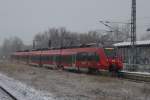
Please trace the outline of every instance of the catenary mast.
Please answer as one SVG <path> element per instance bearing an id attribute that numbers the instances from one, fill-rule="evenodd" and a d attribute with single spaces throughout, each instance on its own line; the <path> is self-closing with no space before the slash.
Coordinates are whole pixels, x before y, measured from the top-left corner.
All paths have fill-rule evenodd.
<path id="1" fill-rule="evenodd" d="M 132 56 L 131 54 L 132 58 L 132 64 L 135 64 L 136 62 L 136 0 L 132 0 L 132 5 L 131 18 L 131 40 L 132 54 L 131 52 Z"/>

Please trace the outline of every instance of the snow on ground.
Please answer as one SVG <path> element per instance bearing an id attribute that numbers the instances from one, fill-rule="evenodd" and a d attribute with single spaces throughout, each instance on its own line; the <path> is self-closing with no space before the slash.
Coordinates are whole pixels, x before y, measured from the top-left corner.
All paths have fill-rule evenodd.
<path id="1" fill-rule="evenodd" d="M 16 80 L 14 80 L 14 79 L 7 76 L 3 74 L 0 74 L 0 86 L 1 86 L 7 90 L 8 91 L 19 100 L 55 100 L 52 98 L 52 94 L 43 92 L 41 91 L 37 91 L 34 89 Z M 0 99 L 1 100 L 2 100 L 4 99 Z"/>
<path id="2" fill-rule="evenodd" d="M 122 72 L 134 74 L 145 75 L 149 75 L 150 77 L 150 73 L 146 72 L 132 72 L 126 71 L 122 71 Z"/>
<path id="3" fill-rule="evenodd" d="M 84 73 L 75 73 L 66 71 L 56 70 L 49 70 L 44 68 L 34 67 L 26 65 L 20 64 L 14 64 L 7 62 L 9 63 L 0 63 L 0 73 L 4 73 L 0 76 L 1 78 L 2 76 L 4 81 L 2 82 L 0 77 L 0 86 L 1 84 L 8 86 L 4 83 L 8 82 L 8 77 L 6 81 L 5 80 L 6 75 L 10 77 L 13 77 L 13 81 L 15 79 L 21 81 L 16 84 L 21 82 L 27 85 L 23 86 L 25 85 L 21 86 L 22 91 L 19 89 L 20 93 L 24 94 L 25 96 L 24 97 L 29 95 L 31 94 L 25 94 L 27 93 L 23 91 L 28 89 L 27 88 L 35 87 L 34 88 L 33 94 L 31 88 L 31 93 L 34 95 L 39 95 L 40 93 L 40 99 L 42 95 L 42 97 L 46 97 L 44 100 L 48 100 L 47 99 L 47 96 L 50 97 L 50 100 L 54 98 L 54 99 L 59 100 L 150 100 L 150 83 L 138 82 L 134 82 L 127 80 L 110 77 L 106 77 L 97 75 L 88 75 Z M 15 86 L 10 86 L 11 82 L 7 85 L 11 87 L 12 92 L 13 91 L 17 91 L 15 87 L 20 87 L 20 84 L 19 86 L 13 85 Z M 36 90 L 42 91 L 46 91 L 53 94 L 49 94 L 41 92 L 36 93 L 35 94 Z M 31 100 L 31 98 L 29 99 L 26 98 L 22 100 Z M 21 100 L 23 99 L 18 99 Z"/>
<path id="4" fill-rule="evenodd" d="M 13 100 L 9 95 L 2 90 L 0 88 L 0 100 Z"/>

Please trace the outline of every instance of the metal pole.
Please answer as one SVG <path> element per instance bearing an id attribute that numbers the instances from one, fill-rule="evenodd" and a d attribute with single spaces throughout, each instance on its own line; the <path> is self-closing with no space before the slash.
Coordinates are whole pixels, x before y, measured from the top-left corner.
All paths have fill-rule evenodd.
<path id="1" fill-rule="evenodd" d="M 33 49 L 35 49 L 35 40 L 33 40 Z"/>
<path id="2" fill-rule="evenodd" d="M 48 42 L 48 47 L 51 48 L 51 44 L 52 44 L 50 39 Z"/>
<path id="3" fill-rule="evenodd" d="M 136 64 L 136 0 L 132 0 L 132 4 L 131 17 L 131 40 L 132 54 L 131 52 L 132 56 L 132 63 L 133 65 Z"/>

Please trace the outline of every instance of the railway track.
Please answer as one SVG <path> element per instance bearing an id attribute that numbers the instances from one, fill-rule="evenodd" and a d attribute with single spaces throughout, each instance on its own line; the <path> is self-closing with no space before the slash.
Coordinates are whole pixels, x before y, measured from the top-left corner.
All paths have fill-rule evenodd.
<path id="1" fill-rule="evenodd" d="M 125 79 L 132 80 L 130 81 L 134 81 L 137 82 L 135 81 L 142 82 L 146 82 L 150 83 L 150 73 L 148 74 L 146 74 L 142 73 L 144 74 L 136 72 L 121 71 L 119 74 L 120 74 L 119 77 Z M 96 74 L 93 73 L 92 75 L 99 75 L 111 77 L 114 76 L 119 76 L 117 75 L 111 75 L 113 74 L 108 71 L 100 71 L 100 73 L 96 73 Z M 88 73 L 86 72 L 81 71 L 79 72 L 73 69 L 66 69 L 63 71 L 67 71 L 75 73 Z M 53 68 L 47 67 L 42 67 L 50 70 L 53 70 Z M 38 66 L 29 65 L 32 67 L 36 67 Z M 23 64 L 26 65 L 28 64 Z M 40 66 L 39 68 L 41 68 Z"/>
<path id="2" fill-rule="evenodd" d="M 138 73 L 134 72 L 136 73 L 132 72 L 122 72 L 123 76 L 123 78 L 128 79 L 134 81 L 147 82 L 149 82 L 150 84 L 150 74 L 144 74 Z"/>
<path id="3" fill-rule="evenodd" d="M 145 82 L 150 83 L 150 74 L 144 74 L 133 72 L 122 71 L 115 75 L 111 74 L 112 73 L 105 71 L 103 71 L 102 70 L 101 75 L 106 76 L 112 77 L 113 76 L 119 77 L 123 79 L 127 79 L 128 80 L 138 82 L 136 81 L 141 82 Z"/>
<path id="4" fill-rule="evenodd" d="M 115 77 L 119 77 L 123 79 L 126 79 L 132 81 L 139 82 L 143 82 L 150 83 L 150 74 L 143 74 L 145 73 L 141 74 L 143 73 L 132 72 L 122 71 L 118 73 L 111 73 L 108 71 L 100 71 L 100 73 L 94 73 L 89 75 L 98 75 L 102 76 Z M 77 73 L 76 71 L 72 70 L 64 70 L 67 71 Z M 85 72 L 79 72 L 82 73 L 87 73 Z"/>
<path id="5" fill-rule="evenodd" d="M 102 70 L 104 71 L 100 71 L 100 73 L 93 73 L 91 74 L 90 72 L 90 75 L 99 75 L 111 77 L 114 76 L 112 77 L 116 76 L 114 77 L 119 77 L 125 79 L 132 80 L 130 81 L 134 81 L 137 82 L 135 81 L 142 82 L 146 82 L 150 83 L 150 73 L 148 74 L 146 74 L 142 73 L 144 74 L 135 72 L 122 71 L 117 74 L 118 73 L 111 73 L 108 71 L 106 71 Z M 87 69 L 86 71 L 82 71 L 78 72 L 77 70 L 71 69 L 65 69 L 64 71 L 76 73 L 86 73 L 87 75 Z M 46 67 L 44 67 L 44 68 L 52 70 L 52 68 Z M 29 66 L 36 67 L 32 65 L 31 65 Z"/>
<path id="6" fill-rule="evenodd" d="M 8 91 L 4 88 L 0 86 L 0 100 L 19 100 Z"/>

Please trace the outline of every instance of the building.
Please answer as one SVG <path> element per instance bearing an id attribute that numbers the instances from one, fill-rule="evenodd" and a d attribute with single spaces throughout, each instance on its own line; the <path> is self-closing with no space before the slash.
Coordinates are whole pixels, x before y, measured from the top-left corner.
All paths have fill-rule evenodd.
<path id="1" fill-rule="evenodd" d="M 136 64 L 143 64 L 147 65 L 150 64 L 150 40 L 145 40 L 143 41 L 137 41 L 136 44 L 136 52 L 137 50 L 136 55 Z M 120 42 L 122 43 L 118 43 L 114 44 L 115 48 L 116 46 L 117 48 L 118 55 L 122 56 L 123 60 L 124 64 L 125 63 L 131 64 L 131 59 L 132 55 L 131 52 L 132 54 L 131 47 L 131 42 Z"/>

